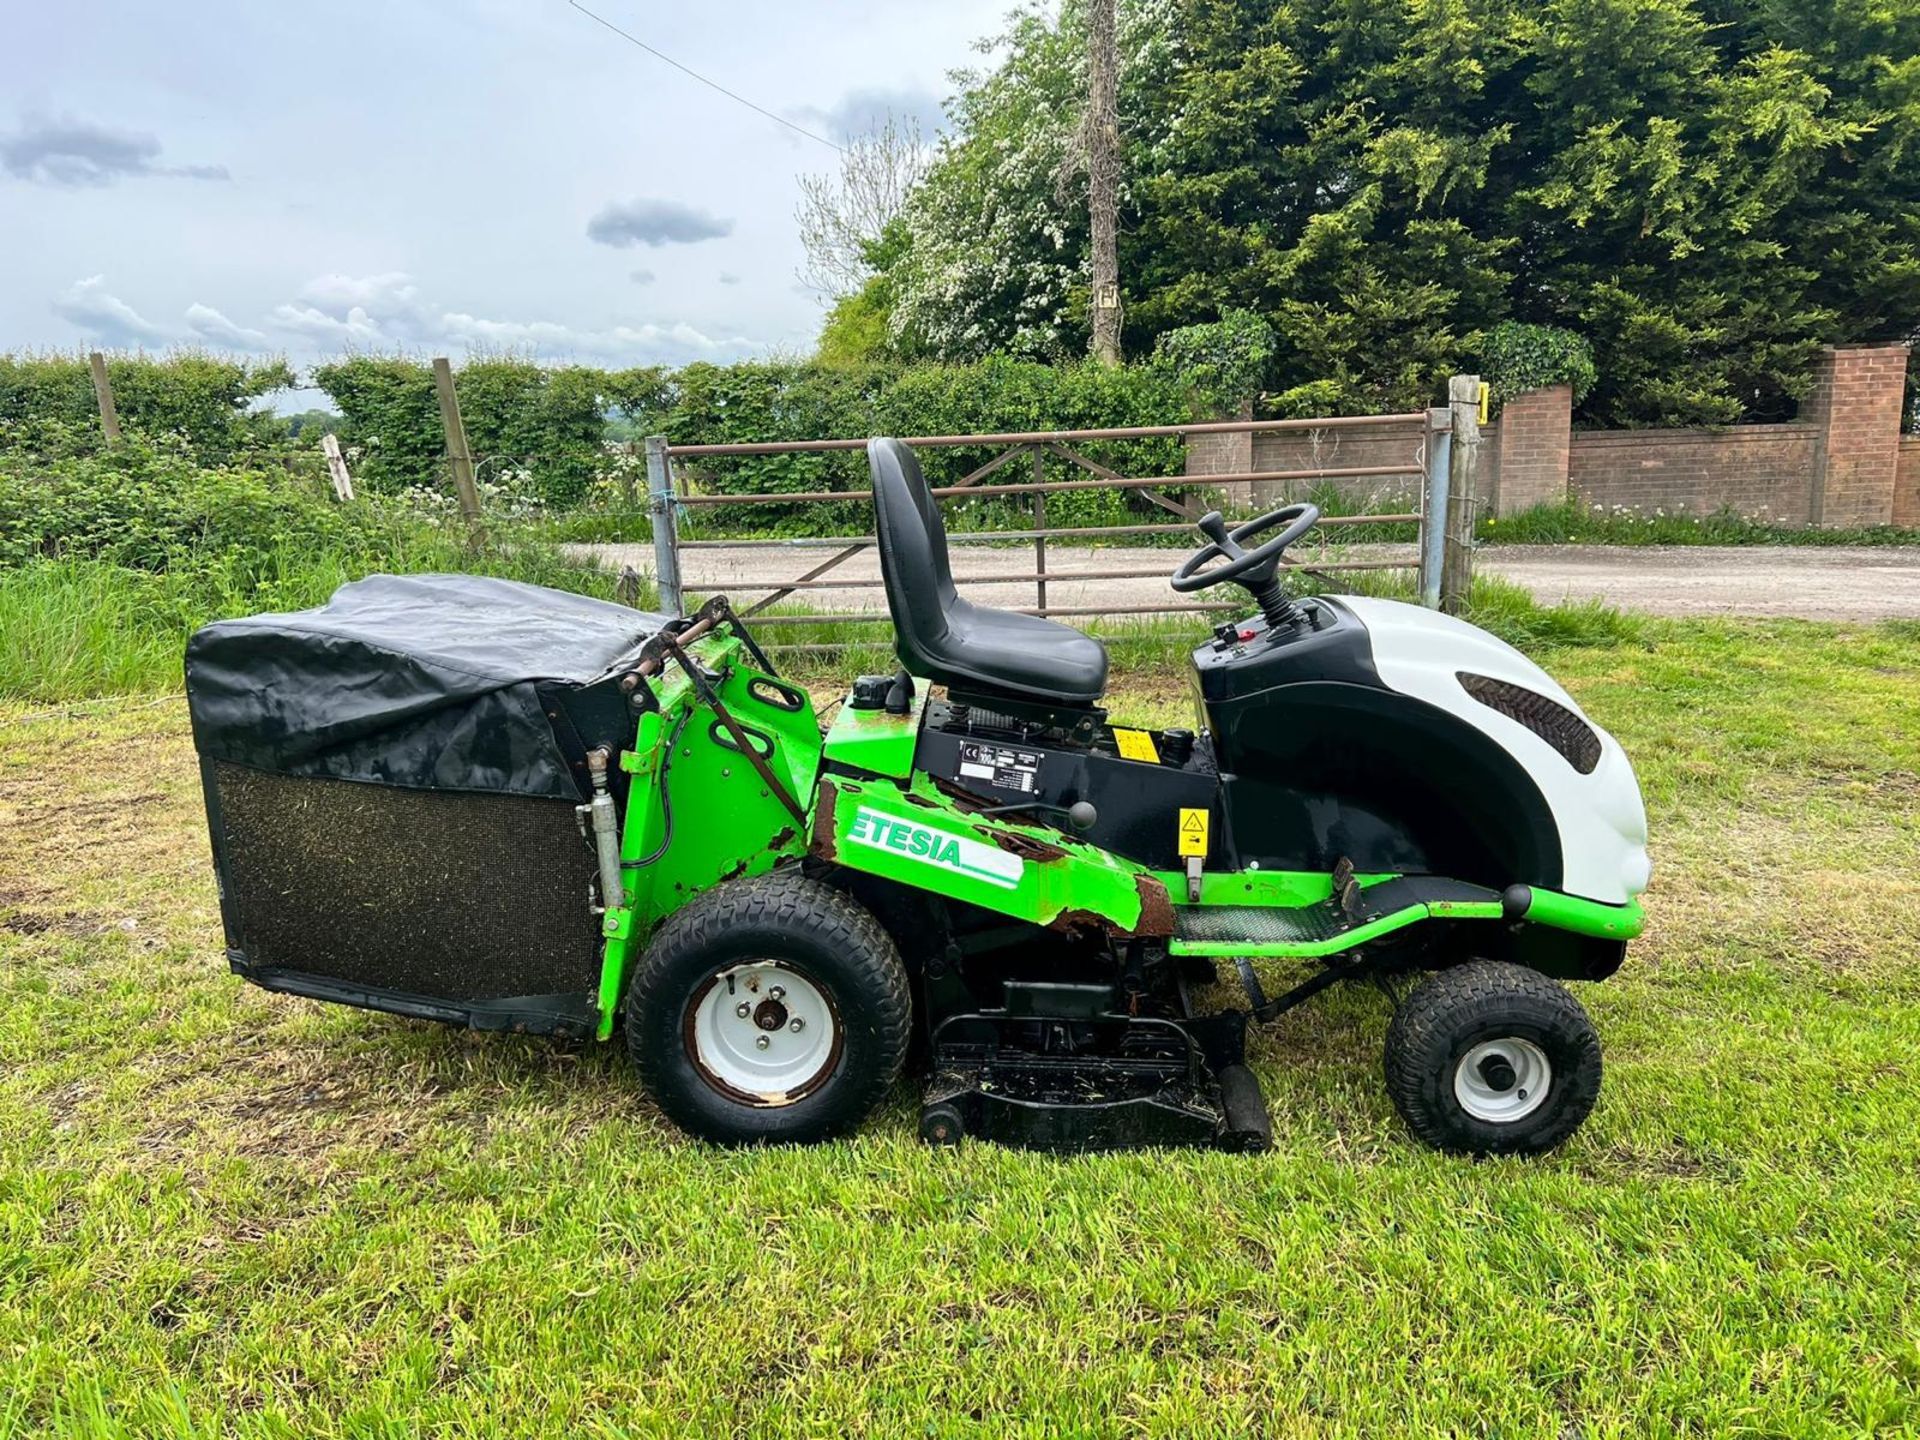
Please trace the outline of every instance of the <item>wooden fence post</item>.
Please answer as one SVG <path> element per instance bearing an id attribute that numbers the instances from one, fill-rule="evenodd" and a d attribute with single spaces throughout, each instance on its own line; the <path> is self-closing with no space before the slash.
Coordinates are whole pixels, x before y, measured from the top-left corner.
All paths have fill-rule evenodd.
<path id="1" fill-rule="evenodd" d="M 442 417 L 446 449 L 462 512 L 468 523 L 470 543 L 476 547 L 484 541 L 479 500 L 475 483 L 472 461 L 449 360 L 445 357 L 435 357 L 432 362 L 432 371 Z"/>
<path id="2" fill-rule="evenodd" d="M 1451 412 L 1449 483 L 1444 560 L 1442 570 L 1441 604 L 1446 613 L 1457 614 L 1466 607 L 1471 585 L 1475 519 L 1477 515 L 1476 476 L 1479 442 L 1479 376 L 1458 374 L 1449 380 L 1449 408 Z"/>
<path id="3" fill-rule="evenodd" d="M 344 503 L 354 499 L 351 477 L 337 437 L 334 433 L 328 432 L 322 436 L 321 446 L 336 498 Z"/>
<path id="4" fill-rule="evenodd" d="M 120 441 L 121 433 L 104 354 L 98 351 L 89 352 L 88 361 L 104 437 L 110 442 Z"/>

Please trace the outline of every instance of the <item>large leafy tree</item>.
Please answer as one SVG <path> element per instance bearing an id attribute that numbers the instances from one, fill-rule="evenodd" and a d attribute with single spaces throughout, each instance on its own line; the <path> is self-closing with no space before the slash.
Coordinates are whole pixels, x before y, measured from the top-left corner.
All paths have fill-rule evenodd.
<path id="1" fill-rule="evenodd" d="M 1569 327 L 1592 339 L 1600 373 L 1583 406 L 1589 419 L 1616 424 L 1723 422 L 1787 414 L 1821 343 L 1907 337 L 1920 325 L 1920 0 L 1134 0 L 1122 10 L 1122 122 L 1126 154 L 1121 267 L 1131 352 L 1168 330 L 1246 308 L 1270 318 L 1279 337 L 1265 380 L 1283 410 L 1424 404 L 1438 375 L 1476 362 L 1481 335 L 1504 318 Z M 962 359 L 999 351 L 1053 359 L 1085 348 L 1087 241 L 1075 155 L 1084 86 L 1081 8 L 1068 0 L 1057 17 L 1018 15 L 956 101 L 956 131 L 902 216 L 873 296 L 885 300 L 890 343 L 903 354 Z"/>

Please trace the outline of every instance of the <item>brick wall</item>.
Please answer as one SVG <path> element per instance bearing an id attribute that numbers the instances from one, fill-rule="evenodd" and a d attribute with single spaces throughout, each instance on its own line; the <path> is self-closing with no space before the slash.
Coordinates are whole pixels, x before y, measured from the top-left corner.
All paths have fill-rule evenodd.
<path id="1" fill-rule="evenodd" d="M 1483 507 L 1503 516 L 1569 497 L 1592 506 L 1702 516 L 1724 511 L 1778 524 L 1853 527 L 1891 524 L 1920 527 L 1920 437 L 1901 438 L 1908 347 L 1896 344 L 1830 348 L 1795 423 L 1718 428 L 1572 431 L 1570 391 L 1559 386 L 1508 399 L 1499 422 L 1483 427 L 1475 485 Z M 1188 444 L 1189 475 L 1406 464 L 1408 475 L 1336 482 L 1356 507 L 1378 510 L 1417 509 L 1422 429 L 1410 425 L 1194 437 Z M 1236 504 L 1274 505 L 1314 488 L 1307 482 L 1258 482 L 1226 487 Z"/>
<path id="2" fill-rule="evenodd" d="M 1349 478 L 1333 481 L 1256 482 L 1250 499 L 1256 507 L 1273 507 L 1327 485 L 1336 488 L 1350 503 L 1363 509 L 1386 511 L 1417 509 L 1421 486 L 1422 427 L 1417 423 L 1307 431 L 1260 432 L 1252 436 L 1251 458 L 1256 471 L 1297 471 L 1328 467 L 1406 465 L 1406 475 Z"/>
<path id="3" fill-rule="evenodd" d="M 1920 436 L 1903 436 L 1899 447 L 1894 500 L 1891 524 L 1906 528 L 1920 528 Z"/>
<path id="4" fill-rule="evenodd" d="M 1810 524 L 1811 477 L 1817 444 L 1811 427 L 1796 424 L 1731 427 L 1723 430 L 1659 429 L 1573 432 L 1569 456 L 1569 487 L 1575 499 L 1599 509 L 1623 508 L 1638 512 L 1704 516 L 1726 508 L 1750 518 L 1794 525 Z"/>
<path id="5" fill-rule="evenodd" d="M 1185 474 L 1196 477 L 1229 474 L 1246 474 L 1254 470 L 1254 435 L 1250 432 L 1223 432 L 1188 436 L 1185 448 Z M 1250 485 L 1242 483 L 1220 486 L 1221 501 L 1230 508 L 1246 509 L 1250 502 Z M 1252 406 L 1250 401 L 1235 418 L 1246 420 L 1252 417 Z"/>

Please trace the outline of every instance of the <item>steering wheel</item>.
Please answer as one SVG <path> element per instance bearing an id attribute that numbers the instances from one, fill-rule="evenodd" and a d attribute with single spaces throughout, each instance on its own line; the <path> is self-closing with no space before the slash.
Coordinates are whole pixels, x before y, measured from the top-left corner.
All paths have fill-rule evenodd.
<path id="1" fill-rule="evenodd" d="M 1300 613 L 1276 578 L 1284 551 L 1303 536 L 1320 520 L 1320 509 L 1309 502 L 1293 503 L 1229 530 L 1220 511 L 1210 512 L 1196 523 L 1210 543 L 1190 555 L 1171 577 L 1171 588 L 1179 593 L 1193 593 L 1230 581 L 1247 589 L 1259 606 L 1272 631 L 1297 621 Z M 1245 543 L 1282 526 L 1281 532 L 1249 549 Z M 1224 563 L 1203 569 L 1212 560 L 1223 557 Z"/>

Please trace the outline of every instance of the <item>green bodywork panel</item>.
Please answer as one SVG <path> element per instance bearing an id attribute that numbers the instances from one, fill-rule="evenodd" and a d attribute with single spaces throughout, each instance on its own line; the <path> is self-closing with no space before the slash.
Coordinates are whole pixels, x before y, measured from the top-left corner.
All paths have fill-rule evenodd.
<path id="1" fill-rule="evenodd" d="M 1165 937 L 1173 954 L 1230 958 L 1319 957 L 1341 953 L 1425 920 L 1503 919 L 1499 900 L 1446 900 L 1410 904 L 1339 933 L 1285 941 L 1185 940 L 1174 937 L 1178 911 L 1227 907 L 1273 910 L 1325 906 L 1333 892 L 1330 873 L 1289 871 L 1202 872 L 1198 905 L 1188 906 L 1184 872 L 1157 872 L 1052 828 L 1009 817 L 981 817 L 979 801 L 953 795 L 912 767 L 927 695 L 923 684 L 906 716 L 843 706 L 824 741 L 810 704 L 797 692 L 750 667 L 738 638 L 712 634 L 690 647 L 718 694 L 808 817 L 797 820 L 739 749 L 685 674 L 672 665 L 651 683 L 658 706 L 640 717 L 634 747 L 619 758 L 629 780 L 621 843 L 626 902 L 603 915 L 604 953 L 598 997 L 600 1038 L 610 1036 L 632 958 L 662 920 L 695 896 L 729 879 L 759 874 L 811 852 L 843 867 L 1040 926 L 1124 936 Z M 1587 936 L 1623 941 L 1639 935 L 1644 922 L 1639 902 L 1612 906 L 1535 888 L 1522 919 Z M 1396 877 L 1361 874 L 1362 888 Z"/>
<path id="2" fill-rule="evenodd" d="M 762 873 L 805 852 L 808 828 L 787 809 L 698 696 L 684 673 L 672 665 L 652 683 L 659 709 L 640 716 L 634 748 L 619 758 L 630 780 L 621 836 L 625 905 L 603 916 L 604 951 L 598 998 L 600 1037 L 609 1037 L 632 955 L 662 919 L 698 894 L 727 879 Z M 792 687 L 777 686 L 746 662 L 738 639 L 709 635 L 688 651 L 706 670 L 718 673 L 714 692 L 756 745 L 763 746 L 769 767 L 804 809 L 810 808 L 823 745 L 811 704 L 791 705 Z"/>
<path id="3" fill-rule="evenodd" d="M 1260 943 L 1172 940 L 1169 953 L 1222 958 L 1312 958 L 1342 953 L 1427 919 L 1499 921 L 1506 917 L 1500 900 L 1433 900 L 1408 905 L 1324 939 Z M 1622 905 L 1611 905 L 1537 889 L 1523 919 L 1591 937 L 1625 941 L 1639 935 L 1645 923 L 1638 900 Z M 1295 873 L 1289 879 L 1307 889 L 1319 888 L 1321 894 L 1306 903 L 1320 903 L 1331 895 L 1330 876 L 1322 886 L 1309 886 L 1310 875 Z M 1262 903 L 1254 900 L 1227 901 L 1223 903 L 1249 905 Z M 1363 888 L 1374 880 L 1363 879 Z"/>
<path id="4" fill-rule="evenodd" d="M 1624 905 L 1607 904 L 1533 887 L 1530 902 L 1522 917 L 1527 921 L 1542 924 L 1595 938 L 1624 941 L 1638 937 L 1644 929 L 1644 911 L 1637 897 Z"/>
<path id="5" fill-rule="evenodd" d="M 907 715 L 891 715 L 883 709 L 857 709 L 843 703 L 825 740 L 824 760 L 875 775 L 904 780 L 910 776 L 928 689 L 925 684 L 918 685 Z"/>
<path id="6" fill-rule="evenodd" d="M 914 775 L 904 786 L 885 779 L 855 779 L 834 775 L 822 779 L 814 822 L 813 852 L 842 866 L 1039 925 L 1083 926 L 1115 934 L 1166 933 L 1172 920 L 1164 887 L 1140 865 L 1046 827 L 970 814 L 924 775 Z"/>

